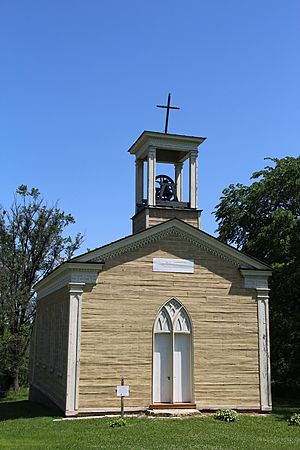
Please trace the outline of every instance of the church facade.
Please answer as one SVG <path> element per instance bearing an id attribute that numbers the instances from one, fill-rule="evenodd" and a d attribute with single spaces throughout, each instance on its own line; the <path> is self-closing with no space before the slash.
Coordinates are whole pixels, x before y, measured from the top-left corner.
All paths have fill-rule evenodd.
<path id="1" fill-rule="evenodd" d="M 36 285 L 37 299 L 37 313 L 31 347 L 30 370 L 30 399 L 44 402 L 49 401 L 55 404 L 68 416 L 119 411 L 120 399 L 115 395 L 122 376 L 131 389 L 125 403 L 125 412 L 162 408 L 196 408 L 200 410 L 214 410 L 225 407 L 241 410 L 270 411 L 272 407 L 271 398 L 268 305 L 268 279 L 271 275 L 270 267 L 238 251 L 200 230 L 198 203 L 198 148 L 205 138 L 152 132 L 144 132 L 128 151 L 136 158 L 136 210 L 133 219 L 133 234 L 77 257 L 61 265 Z M 174 168 L 174 182 L 170 176 L 156 174 L 157 163 L 171 164 Z M 186 161 L 188 165 L 189 179 L 188 200 L 183 199 L 183 168 Z"/>

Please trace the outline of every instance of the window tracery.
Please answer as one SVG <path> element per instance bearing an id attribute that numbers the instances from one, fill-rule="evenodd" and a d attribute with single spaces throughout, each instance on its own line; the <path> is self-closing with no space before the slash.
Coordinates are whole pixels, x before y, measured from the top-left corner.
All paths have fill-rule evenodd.
<path id="1" fill-rule="evenodd" d="M 185 309 L 177 300 L 173 298 L 166 303 L 161 309 L 157 317 L 155 324 L 154 331 L 157 332 L 166 332 L 187 333 L 191 333 L 191 325 L 190 320 L 187 313 Z"/>

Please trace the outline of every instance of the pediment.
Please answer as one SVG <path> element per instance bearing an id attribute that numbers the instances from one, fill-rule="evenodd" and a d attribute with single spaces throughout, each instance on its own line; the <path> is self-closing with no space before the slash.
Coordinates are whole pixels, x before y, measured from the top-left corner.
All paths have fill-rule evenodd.
<path id="1" fill-rule="evenodd" d="M 173 219 L 155 226 L 141 232 L 121 239 L 74 258 L 73 261 L 82 262 L 103 262 L 110 260 L 123 254 L 146 246 L 150 243 L 172 236 L 176 236 L 177 238 L 190 243 L 216 255 L 218 257 L 224 259 L 240 268 L 248 269 L 265 270 L 270 271 L 270 267 L 256 259 L 248 256 L 228 245 L 221 242 L 212 236 L 200 230 L 193 227 L 178 219 Z"/>

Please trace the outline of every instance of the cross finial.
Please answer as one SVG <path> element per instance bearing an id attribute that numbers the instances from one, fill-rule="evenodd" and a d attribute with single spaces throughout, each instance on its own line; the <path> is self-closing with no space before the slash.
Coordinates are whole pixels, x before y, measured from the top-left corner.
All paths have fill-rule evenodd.
<path id="1" fill-rule="evenodd" d="M 171 95 L 169 92 L 168 96 L 168 100 L 167 105 L 156 105 L 156 106 L 161 108 L 165 108 L 167 109 L 166 113 L 165 130 L 166 135 L 168 131 L 168 127 L 169 113 L 170 109 L 175 109 L 179 110 L 180 108 L 178 107 L 170 106 L 171 100 Z"/>

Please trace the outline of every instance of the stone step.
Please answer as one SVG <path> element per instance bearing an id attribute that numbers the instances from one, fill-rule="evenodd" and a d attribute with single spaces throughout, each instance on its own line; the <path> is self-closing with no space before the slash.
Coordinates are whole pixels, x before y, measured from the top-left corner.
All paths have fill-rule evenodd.
<path id="1" fill-rule="evenodd" d="M 145 414 L 152 417 L 173 417 L 192 416 L 201 415 L 200 411 L 196 409 L 193 409 L 190 408 L 186 409 L 148 409 Z"/>
<path id="2" fill-rule="evenodd" d="M 196 404 L 194 403 L 154 403 L 149 405 L 149 409 L 156 409 L 154 410 L 163 409 L 196 409 Z"/>

